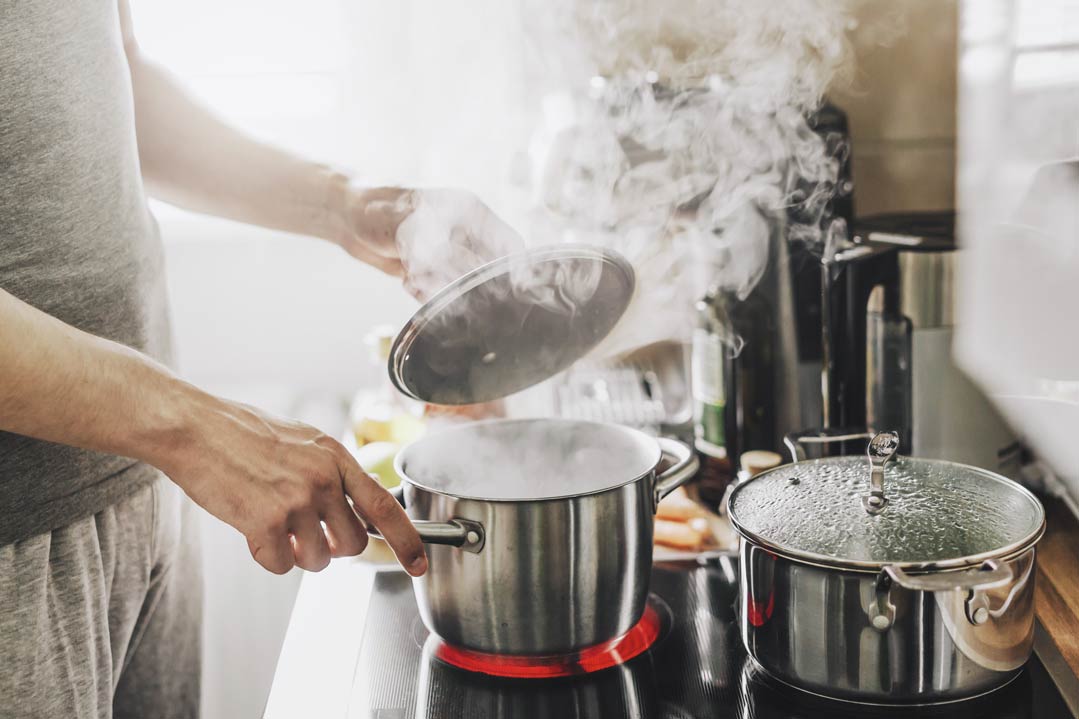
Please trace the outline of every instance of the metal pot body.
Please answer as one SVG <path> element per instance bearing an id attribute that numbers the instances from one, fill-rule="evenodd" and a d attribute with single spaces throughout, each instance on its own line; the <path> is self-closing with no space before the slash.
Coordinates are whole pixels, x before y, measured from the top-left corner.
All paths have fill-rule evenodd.
<path id="1" fill-rule="evenodd" d="M 606 488 L 582 494 L 531 499 L 489 499 L 459 496 L 423 485 L 407 473 L 408 456 L 438 454 L 447 435 L 426 447 L 422 438 L 397 456 L 397 470 L 403 482 L 399 496 L 427 548 L 428 572 L 413 580 L 420 615 L 429 630 L 454 646 L 481 652 L 508 655 L 539 655 L 562 654 L 606 643 L 626 633 L 643 615 L 650 577 L 655 509 L 660 499 L 695 475 L 699 463 L 689 446 L 666 438 L 656 439 L 622 426 L 579 423 L 569 426 L 570 431 L 592 437 L 600 449 L 617 452 L 636 447 L 648 458 L 637 476 L 604 478 Z M 589 485 L 584 476 L 578 483 L 570 477 L 557 486 Z M 534 478 L 538 486 L 545 482 L 542 476 Z"/>
<path id="2" fill-rule="evenodd" d="M 871 703 L 938 703 L 972 697 L 1002 687 L 1017 675 L 1032 652 L 1034 621 L 1033 588 L 1034 546 L 981 567 L 916 574 L 885 568 L 878 573 L 819 566 L 778 555 L 743 537 L 740 550 L 741 631 L 747 651 L 770 675 L 798 688 L 834 698 Z"/>
<path id="3" fill-rule="evenodd" d="M 647 593 L 652 552 L 654 472 L 635 481 L 603 492 L 579 497 L 534 501 L 500 502 L 457 498 L 424 490 L 406 482 L 405 505 L 413 519 L 440 521 L 466 519 L 483 526 L 486 534 L 482 551 L 470 552 L 446 545 L 428 545 L 429 570 L 413 582 L 421 616 L 427 627 L 452 645 L 483 652 L 517 655 L 563 653 L 605 642 L 626 633 L 642 616 Z"/>

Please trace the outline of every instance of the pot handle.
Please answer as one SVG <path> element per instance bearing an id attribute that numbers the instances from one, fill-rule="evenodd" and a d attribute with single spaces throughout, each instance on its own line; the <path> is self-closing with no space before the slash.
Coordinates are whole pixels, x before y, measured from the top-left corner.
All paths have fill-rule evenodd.
<path id="1" fill-rule="evenodd" d="M 874 605 L 870 617 L 873 627 L 880 631 L 886 631 L 894 621 L 895 607 L 891 600 L 890 591 L 893 584 L 908 590 L 930 592 L 967 591 L 967 596 L 964 603 L 965 615 L 970 624 L 977 626 L 986 623 L 991 617 L 986 590 L 1003 587 L 1016 580 L 1016 573 L 1011 565 L 990 558 L 979 567 L 956 572 L 941 572 L 913 575 L 894 565 L 887 565 L 881 569 L 876 582 Z M 1006 606 L 997 613 L 1002 613 Z"/>
<path id="2" fill-rule="evenodd" d="M 791 454 L 793 463 L 807 459 L 804 445 L 826 445 L 834 443 L 839 443 L 857 440 L 871 440 L 874 434 L 865 430 L 829 428 L 825 429 L 810 429 L 798 432 L 787 433 L 784 437 L 784 443 Z"/>
<path id="3" fill-rule="evenodd" d="M 426 544 L 436 544 L 453 546 L 472 553 L 478 553 L 483 549 L 485 542 L 485 532 L 481 523 L 471 520 L 456 518 L 446 522 L 441 522 L 422 520 L 412 520 L 413 525 L 419 535 L 422 542 Z M 402 484 L 388 490 L 404 508 L 405 504 Z M 382 539 L 381 533 L 372 526 L 368 526 L 367 531 L 370 536 Z"/>
<path id="4" fill-rule="evenodd" d="M 964 590 L 973 591 L 993 589 L 1005 586 L 1015 579 L 1014 573 L 1010 566 L 991 559 L 984 562 L 981 566 L 961 571 L 951 571 L 912 575 L 895 565 L 887 565 L 881 570 L 896 584 L 908 590 L 933 592 L 938 591 Z"/>
<path id="5" fill-rule="evenodd" d="M 696 474 L 699 468 L 699 461 L 694 451 L 688 446 L 682 442 L 660 436 L 657 441 L 663 454 L 674 459 L 675 463 L 656 477 L 654 487 L 654 512 L 662 499 L 680 486 L 684 484 Z"/>

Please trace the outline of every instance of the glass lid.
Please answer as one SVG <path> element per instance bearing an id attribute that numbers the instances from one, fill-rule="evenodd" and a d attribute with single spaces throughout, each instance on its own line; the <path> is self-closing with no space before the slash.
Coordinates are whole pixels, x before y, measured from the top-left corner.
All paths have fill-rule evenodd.
<path id="1" fill-rule="evenodd" d="M 1020 485 L 988 471 L 951 462 L 900 457 L 883 465 L 881 486 L 872 483 L 872 461 L 863 455 L 803 461 L 779 467 L 738 486 L 731 494 L 728 507 L 731 521 L 743 534 L 783 553 L 820 563 L 870 568 L 885 564 L 958 566 L 974 563 L 988 556 L 1008 554 L 1038 539 L 1044 525 L 1044 513 L 1039 501 Z"/>
<path id="2" fill-rule="evenodd" d="M 571 365 L 603 340 L 622 316 L 633 295 L 635 280 L 632 268 L 622 256 L 608 249 L 577 245 L 557 245 L 528 251 L 498 259 L 454 281 L 423 305 L 399 333 L 391 350 L 389 372 L 396 387 L 411 397 L 434 404 L 455 405 L 479 403 L 499 399 L 548 379 Z"/>

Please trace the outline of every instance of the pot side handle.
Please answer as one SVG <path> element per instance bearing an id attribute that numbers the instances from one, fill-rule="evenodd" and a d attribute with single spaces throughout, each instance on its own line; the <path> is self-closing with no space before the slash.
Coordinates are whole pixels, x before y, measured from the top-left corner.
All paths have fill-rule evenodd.
<path id="1" fill-rule="evenodd" d="M 894 621 L 895 606 L 889 593 L 893 584 L 911 591 L 933 592 L 965 591 L 966 595 L 964 602 L 964 612 L 969 623 L 975 626 L 985 624 L 991 617 L 1002 615 L 1014 594 L 1014 588 L 1005 604 L 995 614 L 990 610 L 986 590 L 1004 587 L 1016 580 L 1016 571 L 1011 565 L 992 559 L 984 561 L 981 566 L 965 570 L 911 575 L 896 565 L 887 565 L 881 569 L 876 582 L 876 595 L 870 617 L 872 626 L 881 632 L 889 629 Z"/>
<path id="2" fill-rule="evenodd" d="M 478 553 L 483 549 L 485 542 L 485 532 L 482 524 L 471 520 L 456 518 L 447 522 L 441 522 L 421 520 L 412 520 L 413 525 L 419 535 L 422 542 L 426 544 L 436 544 L 453 546 L 472 553 Z M 387 491 L 404 507 L 403 487 L 399 485 Z M 369 536 L 382 539 L 380 532 L 369 524 L 367 530 Z"/>
<path id="3" fill-rule="evenodd" d="M 1007 565 L 994 560 L 988 560 L 979 567 L 958 571 L 911 575 L 898 566 L 888 565 L 882 569 L 893 582 L 908 590 L 933 592 L 937 591 L 966 590 L 970 591 L 994 589 L 1008 585 L 1015 578 L 1013 570 Z"/>
<path id="4" fill-rule="evenodd" d="M 658 507 L 658 503 L 666 496 L 693 477 L 699 469 L 699 461 L 694 451 L 687 445 L 679 441 L 659 436 L 657 440 L 663 454 L 672 458 L 675 463 L 656 477 L 654 488 L 654 512 Z"/>

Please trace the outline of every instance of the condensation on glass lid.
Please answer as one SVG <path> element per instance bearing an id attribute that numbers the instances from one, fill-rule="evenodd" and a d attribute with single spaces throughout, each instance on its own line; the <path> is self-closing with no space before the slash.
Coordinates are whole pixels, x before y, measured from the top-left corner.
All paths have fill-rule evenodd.
<path id="1" fill-rule="evenodd" d="M 742 529 L 781 549 L 847 561 L 883 563 L 915 563 L 948 561 L 993 552 L 1031 538 L 1042 526 L 1044 514 L 1039 502 L 1016 485 L 984 471 L 947 462 L 905 458 L 887 464 L 883 487 L 888 505 L 876 516 L 866 512 L 861 499 L 868 493 L 870 467 L 867 458 L 854 456 L 809 461 L 778 468 L 738 487 L 729 501 L 732 520 Z"/>

